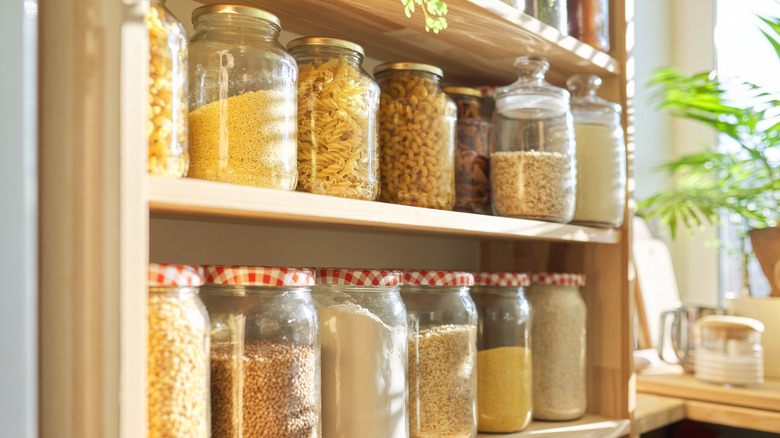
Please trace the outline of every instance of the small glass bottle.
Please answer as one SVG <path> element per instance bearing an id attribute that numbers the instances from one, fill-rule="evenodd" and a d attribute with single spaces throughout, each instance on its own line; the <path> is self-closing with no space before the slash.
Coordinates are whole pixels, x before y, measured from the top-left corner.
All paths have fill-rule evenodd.
<path id="1" fill-rule="evenodd" d="M 568 31 L 567 6 L 567 0 L 523 0 L 525 3 L 525 13 L 534 17 L 557 30 L 566 35 Z"/>
<path id="2" fill-rule="evenodd" d="M 477 311 L 468 291 L 473 282 L 472 273 L 453 271 L 405 271 L 401 294 L 407 309 L 409 329 L 409 438 L 441 436 L 464 438 L 477 437 L 477 354 L 476 350 L 477 320 Z"/>
<path id="3" fill-rule="evenodd" d="M 585 414 L 587 407 L 586 376 L 586 307 L 579 290 L 585 283 L 585 276 L 580 274 L 562 273 L 530 273 L 531 284 L 528 288 L 526 294 L 532 310 L 532 323 L 533 415 L 534 419 L 559 421 L 576 419 Z"/>
<path id="4" fill-rule="evenodd" d="M 184 177 L 187 173 L 189 164 L 188 147 L 188 80 L 187 39 L 184 27 L 165 6 L 165 0 L 151 0 L 145 20 L 149 33 L 150 54 L 147 134 L 149 139 L 147 170 L 151 174 L 173 177 Z"/>
<path id="5" fill-rule="evenodd" d="M 479 326 L 477 335 L 478 393 L 478 428 L 480 432 L 505 433 L 521 431 L 530 424 L 532 416 L 532 361 L 530 333 L 531 329 L 531 311 L 523 290 L 530 284 L 528 275 L 520 273 L 504 273 L 476 272 L 474 276 L 474 285 L 470 290 L 470 294 L 475 303 L 479 317 Z"/>
<path id="6" fill-rule="evenodd" d="M 210 438 L 209 411 L 209 319 L 203 304 L 198 296 L 198 289 L 203 283 L 203 269 L 197 266 L 150 263 L 148 270 L 148 374 L 147 385 L 148 407 L 148 438 L 183 437 Z"/>
<path id="7" fill-rule="evenodd" d="M 317 438 L 321 436 L 320 410 L 320 358 L 319 327 L 317 313 L 310 291 L 314 283 L 314 273 L 311 269 L 237 266 L 206 266 L 206 283 L 200 291 L 211 321 L 211 417 L 213 438 L 228 438 L 276 436 L 282 433 L 286 436 Z"/>
<path id="8" fill-rule="evenodd" d="M 463 87 L 444 87 L 444 91 L 455 101 L 457 108 L 457 142 L 455 179 L 456 185 L 456 203 L 453 210 L 483 214 L 491 214 L 490 200 L 489 167 L 489 155 L 490 123 L 481 116 L 482 94 L 478 89 Z"/>
<path id="9" fill-rule="evenodd" d="M 293 40 L 286 46 L 299 66 L 298 95 L 298 179 L 297 190 L 307 192 L 366 200 L 375 200 L 379 193 L 378 127 L 377 114 L 379 103 L 379 88 L 361 65 L 364 55 L 362 47 L 349 41 L 330 38 L 308 37 Z"/>
<path id="10" fill-rule="evenodd" d="M 194 33 L 191 38 L 189 55 L 190 67 L 189 125 L 190 177 L 215 181 L 286 190 L 294 190 L 297 178 L 297 65 L 277 39 L 281 28 L 279 19 L 274 15 L 262 10 L 250 7 L 216 4 L 199 7 L 193 11 Z"/>
<path id="11" fill-rule="evenodd" d="M 432 65 L 400 62 L 385 64 L 376 67 L 374 72 L 381 91 L 379 115 L 380 145 L 380 168 L 381 180 L 380 201 L 446 210 L 451 210 L 455 203 L 455 173 L 456 105 L 442 90 L 440 84 L 443 74 L 442 70 Z"/>
<path id="12" fill-rule="evenodd" d="M 314 290 L 314 297 L 318 307 L 321 325 L 322 362 L 323 436 L 343 438 L 406 438 L 408 433 L 407 392 L 407 329 L 406 310 L 399 294 L 402 276 L 399 271 L 341 269 L 319 269 L 317 273 L 317 285 Z"/>
<path id="13" fill-rule="evenodd" d="M 567 223 L 573 218 L 576 192 L 576 149 L 569 100 L 569 92 L 549 84 L 543 79 L 550 64 L 543 58 L 522 56 L 514 62 L 520 78 L 514 83 L 496 90 L 492 129 L 493 135 L 490 165 L 491 197 L 495 215 Z"/>
<path id="14" fill-rule="evenodd" d="M 585 74 L 577 74 L 567 79 L 567 86 L 572 94 L 571 103 L 577 147 L 577 185 L 576 204 L 573 222 L 580 224 L 601 227 L 619 227 L 623 222 L 626 198 L 626 152 L 621 120 L 621 106 L 607 101 L 595 95 L 601 83 L 601 79 L 595 75 Z"/>
<path id="15" fill-rule="evenodd" d="M 610 46 L 609 41 L 609 0 L 567 0 L 568 10 L 568 29 L 570 35 L 591 46 L 602 51 L 608 51 Z"/>

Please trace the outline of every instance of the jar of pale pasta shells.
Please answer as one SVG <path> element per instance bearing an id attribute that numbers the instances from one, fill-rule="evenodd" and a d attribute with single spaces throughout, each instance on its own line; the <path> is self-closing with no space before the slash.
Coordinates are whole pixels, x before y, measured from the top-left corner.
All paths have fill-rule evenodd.
<path id="1" fill-rule="evenodd" d="M 379 173 L 377 112 L 379 104 L 379 88 L 361 65 L 364 54 L 361 46 L 345 40 L 329 38 L 307 37 L 291 41 L 287 46 L 299 66 L 298 95 L 298 179 L 297 190 L 302 191 L 358 199 L 375 200 L 379 193 Z"/>
<path id="2" fill-rule="evenodd" d="M 576 168 L 574 132 L 568 91 L 551 85 L 544 78 L 550 64 L 543 58 L 523 56 L 514 61 L 520 77 L 516 82 L 496 90 L 493 118 L 492 151 L 490 157 L 491 193 L 494 215 L 567 223 L 572 220 L 574 213 L 576 189 Z"/>
<path id="3" fill-rule="evenodd" d="M 151 0 L 145 20 L 149 33 L 150 53 L 149 76 L 149 89 L 147 113 L 148 157 L 147 168 L 149 173 L 162 176 L 179 177 L 186 175 L 189 163 L 188 150 L 187 47 L 186 32 L 181 24 L 164 5 L 165 0 Z"/>
<path id="4" fill-rule="evenodd" d="M 380 131 L 380 163 L 381 183 L 380 200 L 399 204 L 448 210 L 452 209 L 455 203 L 455 149 L 456 105 L 442 90 L 440 84 L 443 74 L 442 70 L 431 65 L 400 62 L 379 65 L 374 71 L 381 90 L 379 117 Z"/>
<path id="5" fill-rule="evenodd" d="M 190 41 L 190 100 L 189 136 L 190 160 L 189 177 L 275 189 L 294 190 L 297 178 L 297 137 L 296 124 L 297 90 L 296 83 L 298 70 L 295 61 L 278 41 L 281 28 L 279 19 L 273 14 L 251 7 L 215 4 L 199 7 L 193 11 L 194 34 Z"/>
<path id="6" fill-rule="evenodd" d="M 451 437 L 456 438 L 470 438 L 477 436 L 477 312 L 473 301 L 469 295 L 469 286 L 473 285 L 472 273 L 455 271 L 405 271 L 401 295 L 407 310 L 409 353 L 408 369 L 409 401 L 409 438 Z"/>

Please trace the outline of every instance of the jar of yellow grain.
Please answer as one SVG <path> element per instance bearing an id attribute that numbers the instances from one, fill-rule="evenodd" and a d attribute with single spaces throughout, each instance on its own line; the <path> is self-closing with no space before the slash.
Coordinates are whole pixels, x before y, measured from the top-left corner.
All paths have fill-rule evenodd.
<path id="1" fill-rule="evenodd" d="M 148 157 L 147 168 L 149 173 L 163 176 L 180 177 L 186 175 L 189 163 L 188 150 L 187 43 L 186 33 L 182 25 L 164 6 L 165 0 L 151 0 L 150 7 L 145 18 L 146 25 L 149 31 L 150 54 L 149 75 L 149 90 L 147 112 Z"/>
<path id="2" fill-rule="evenodd" d="M 502 433 L 521 431 L 529 425 L 532 417 L 532 395 L 531 378 L 532 374 L 530 333 L 531 329 L 530 308 L 524 293 L 530 277 L 521 273 L 476 272 L 474 276 L 474 285 L 470 290 L 470 294 L 476 305 L 480 323 L 477 335 L 478 397 L 478 427 L 481 432 Z"/>
<path id="3" fill-rule="evenodd" d="M 381 190 L 379 200 L 393 203 L 446 210 L 451 210 L 455 204 L 455 156 L 457 109 L 455 102 L 443 92 L 440 85 L 443 74 L 442 69 L 426 64 L 400 62 L 379 65 L 375 68 L 374 73 L 381 90 L 379 116 Z"/>
<path id="4" fill-rule="evenodd" d="M 379 193 L 379 179 L 377 113 L 379 102 L 379 88 L 361 65 L 364 55 L 362 47 L 354 43 L 340 39 L 313 37 L 292 40 L 287 46 L 299 67 L 298 96 L 298 191 L 375 201 Z"/>
<path id="5" fill-rule="evenodd" d="M 188 177 L 261 187 L 288 190 L 295 189 L 297 175 L 297 144 L 296 123 L 297 92 L 296 83 L 298 71 L 295 61 L 278 41 L 281 28 L 279 19 L 273 14 L 251 7 L 215 4 L 199 7 L 192 12 L 195 32 L 190 39 L 190 108 L 189 129 L 190 167 Z"/>
<path id="6" fill-rule="evenodd" d="M 149 298 L 148 303 L 148 438 L 181 437 L 206 438 L 210 436 L 209 412 L 209 320 L 204 306 L 198 297 L 198 287 L 202 285 L 203 272 L 199 266 L 154 264 L 149 264 L 148 273 Z"/>

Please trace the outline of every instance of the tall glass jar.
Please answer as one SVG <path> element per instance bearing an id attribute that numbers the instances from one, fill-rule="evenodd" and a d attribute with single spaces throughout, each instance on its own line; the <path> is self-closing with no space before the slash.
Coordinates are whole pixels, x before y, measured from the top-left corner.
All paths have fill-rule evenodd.
<path id="1" fill-rule="evenodd" d="M 292 40 L 287 46 L 299 66 L 298 95 L 298 179 L 297 190 L 302 191 L 358 199 L 375 200 L 379 193 L 378 123 L 379 88 L 361 65 L 364 55 L 362 47 L 349 41 L 330 38 L 309 37 Z"/>
<path id="2" fill-rule="evenodd" d="M 577 146 L 577 185 L 576 206 L 573 222 L 587 225 L 605 227 L 619 227 L 623 221 L 626 198 L 626 149 L 621 122 L 621 106 L 607 101 L 595 95 L 602 81 L 598 76 L 587 74 L 577 74 L 567 79 L 567 86 L 572 94 L 571 103 Z"/>
<path id="3" fill-rule="evenodd" d="M 478 428 L 480 432 L 507 433 L 523 430 L 530 424 L 532 416 L 532 362 L 530 333 L 531 329 L 531 311 L 523 290 L 530 284 L 527 274 L 478 272 L 474 274 L 474 285 L 469 292 L 478 310 L 479 322 L 477 335 L 478 393 Z"/>
<path id="4" fill-rule="evenodd" d="M 444 87 L 443 90 L 455 101 L 457 108 L 457 142 L 455 179 L 456 185 L 456 201 L 454 210 L 459 211 L 486 214 L 491 214 L 490 200 L 489 167 L 489 157 L 490 123 L 481 115 L 482 99 L 482 92 L 474 88 L 460 87 Z"/>
<path id="5" fill-rule="evenodd" d="M 206 266 L 206 283 L 201 290 L 201 296 L 208 310 L 211 323 L 211 415 L 213 438 L 270 437 L 280 436 L 314 438 L 321 437 L 320 408 L 320 350 L 317 312 L 310 293 L 314 280 L 314 273 L 311 269 L 235 266 Z"/>
<path id="6" fill-rule="evenodd" d="M 323 438 L 403 438 L 408 436 L 407 391 L 407 329 L 406 312 L 399 293 L 402 277 L 399 271 L 340 269 L 322 269 L 317 272 L 317 284 L 314 295 L 320 314 L 322 351 Z"/>
<path id="7" fill-rule="evenodd" d="M 491 193 L 494 215 L 567 223 L 573 218 L 576 192 L 576 166 L 574 133 L 569 101 L 569 92 L 549 84 L 543 79 L 550 64 L 543 58 L 523 56 L 514 61 L 520 78 L 513 84 L 497 89 L 495 95 L 496 102 L 493 117 L 493 149 L 490 157 Z"/>
<path id="8" fill-rule="evenodd" d="M 567 0 L 568 12 L 568 29 L 570 35 L 595 48 L 604 51 L 609 51 L 609 0 Z"/>
<path id="9" fill-rule="evenodd" d="M 148 376 L 147 381 L 148 411 L 148 438 L 183 437 L 210 438 L 209 409 L 209 320 L 202 302 L 198 297 L 198 288 L 203 284 L 203 271 L 200 267 L 188 265 L 172 265 L 151 263 L 148 268 Z"/>
<path id="10" fill-rule="evenodd" d="M 281 21 L 273 14 L 250 7 L 217 4 L 199 7 L 192 12 L 195 32 L 190 41 L 190 95 L 189 100 L 190 110 L 189 127 L 190 167 L 188 177 L 276 189 L 294 190 L 297 177 L 297 90 L 296 83 L 298 70 L 295 61 L 278 41 Z"/>
<path id="11" fill-rule="evenodd" d="M 447 271 L 405 271 L 401 294 L 407 309 L 409 329 L 409 438 L 451 437 L 456 438 L 471 438 L 477 435 L 477 311 L 468 291 L 473 282 L 473 275 L 467 272 Z"/>
<path id="12" fill-rule="evenodd" d="M 524 12 L 553 27 L 565 35 L 568 33 L 567 7 L 567 0 L 523 0 L 525 4 L 525 8 Z"/>
<path id="13" fill-rule="evenodd" d="M 381 182 L 380 201 L 446 210 L 451 210 L 455 203 L 455 169 L 456 105 L 442 90 L 440 84 L 443 74 L 442 70 L 431 65 L 401 62 L 385 64 L 376 67 L 374 73 L 381 90 L 379 115 L 380 131 L 380 166 Z"/>
<path id="14" fill-rule="evenodd" d="M 189 164 L 188 147 L 188 89 L 187 42 L 186 33 L 182 25 L 165 6 L 165 0 L 151 0 L 145 20 L 149 33 L 150 53 L 149 76 L 149 89 L 147 113 L 148 156 L 147 169 L 150 174 L 174 177 L 186 176 Z"/>
<path id="15" fill-rule="evenodd" d="M 533 370 L 533 418 L 541 420 L 571 420 L 581 417 L 587 410 L 586 375 L 586 307 L 579 290 L 585 283 L 585 276 L 580 274 L 562 273 L 530 273 L 531 283 L 527 290 L 527 296 L 533 312 L 532 320 Z"/>

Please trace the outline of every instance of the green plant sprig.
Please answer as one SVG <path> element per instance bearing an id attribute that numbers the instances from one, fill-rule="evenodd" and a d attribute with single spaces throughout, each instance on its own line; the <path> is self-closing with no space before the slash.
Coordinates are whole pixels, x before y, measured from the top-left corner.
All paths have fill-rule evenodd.
<path id="1" fill-rule="evenodd" d="M 409 19 L 415 11 L 415 5 L 419 5 L 424 15 L 426 32 L 432 30 L 437 34 L 442 30 L 447 28 L 447 22 L 445 16 L 448 12 L 446 3 L 440 0 L 400 0 L 404 7 L 404 13 Z"/>

